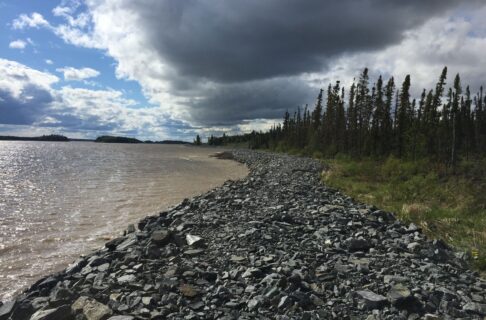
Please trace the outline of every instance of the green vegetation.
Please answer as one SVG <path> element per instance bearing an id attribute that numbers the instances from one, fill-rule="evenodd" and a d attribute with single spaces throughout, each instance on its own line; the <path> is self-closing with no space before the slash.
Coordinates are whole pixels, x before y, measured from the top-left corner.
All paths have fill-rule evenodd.
<path id="1" fill-rule="evenodd" d="M 134 138 L 125 137 L 111 136 L 101 136 L 97 138 L 96 138 L 95 142 L 108 143 L 141 143 L 143 142 L 139 140 Z"/>
<path id="2" fill-rule="evenodd" d="M 452 245 L 474 256 L 473 263 L 479 270 L 486 271 L 486 160 L 476 161 L 463 161 L 458 163 L 455 174 L 451 174 L 446 167 L 426 160 L 414 161 L 403 161 L 391 156 L 382 162 L 371 159 L 353 160 L 348 157 L 338 157 L 325 161 L 331 168 L 323 173 L 323 181 L 327 184 L 339 189 L 356 199 L 396 213 L 398 217 L 406 222 L 412 222 L 421 227 L 426 234 L 433 238 L 440 238 Z"/>

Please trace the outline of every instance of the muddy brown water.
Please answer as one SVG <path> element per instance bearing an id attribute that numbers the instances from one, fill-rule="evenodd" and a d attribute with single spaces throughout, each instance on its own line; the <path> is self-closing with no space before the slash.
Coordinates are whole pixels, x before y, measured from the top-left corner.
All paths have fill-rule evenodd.
<path id="1" fill-rule="evenodd" d="M 169 208 L 184 199 L 200 194 L 220 185 L 228 179 L 238 179 L 248 174 L 248 169 L 243 165 L 230 160 L 221 160 L 210 156 L 222 149 L 174 145 L 136 144 L 99 144 L 88 142 L 34 142 L 0 141 L 0 301 L 8 300 L 42 276 L 61 270 L 81 255 L 100 247 L 109 239 L 120 234 L 131 223 L 135 223 L 141 218 Z"/>

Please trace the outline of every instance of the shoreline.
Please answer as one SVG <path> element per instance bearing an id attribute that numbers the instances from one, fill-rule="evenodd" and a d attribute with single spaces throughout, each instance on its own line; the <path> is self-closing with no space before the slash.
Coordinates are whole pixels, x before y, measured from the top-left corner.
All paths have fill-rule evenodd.
<path id="1" fill-rule="evenodd" d="M 322 166 L 315 160 L 284 155 L 243 150 L 232 151 L 233 159 L 249 166 L 250 173 L 243 179 L 225 182 L 222 186 L 183 202 L 170 210 L 139 220 L 137 227 L 128 227 L 126 235 L 107 242 L 105 247 L 82 258 L 65 270 L 39 280 L 14 301 L 0 306 L 0 319 L 102 319 L 123 315 L 127 317 L 112 319 L 189 319 L 220 318 L 225 319 L 270 317 L 320 319 L 351 317 L 365 317 L 395 319 L 401 316 L 410 319 L 442 317 L 481 319 L 486 315 L 486 283 L 477 276 L 460 256 L 440 241 L 429 241 L 415 225 L 404 225 L 396 220 L 392 214 L 356 202 L 337 191 L 321 184 L 319 176 Z"/>

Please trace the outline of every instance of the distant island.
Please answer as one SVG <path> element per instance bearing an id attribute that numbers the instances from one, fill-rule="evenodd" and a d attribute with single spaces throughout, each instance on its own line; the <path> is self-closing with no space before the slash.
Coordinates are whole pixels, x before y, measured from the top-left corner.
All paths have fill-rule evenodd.
<path id="1" fill-rule="evenodd" d="M 124 137 L 114 136 L 107 136 L 109 135 L 104 136 L 96 137 L 95 142 L 104 143 L 143 143 L 143 142 L 135 138 Z"/>
<path id="2" fill-rule="evenodd" d="M 8 136 L 0 136 L 0 140 L 15 141 L 49 141 L 66 142 L 71 140 L 65 136 L 53 134 L 51 135 L 45 135 L 38 137 L 28 137 Z"/>
<path id="3" fill-rule="evenodd" d="M 144 143 L 161 144 L 193 144 L 191 143 L 186 141 L 174 140 L 170 140 L 154 141 L 148 140 L 143 142 L 146 142 Z"/>

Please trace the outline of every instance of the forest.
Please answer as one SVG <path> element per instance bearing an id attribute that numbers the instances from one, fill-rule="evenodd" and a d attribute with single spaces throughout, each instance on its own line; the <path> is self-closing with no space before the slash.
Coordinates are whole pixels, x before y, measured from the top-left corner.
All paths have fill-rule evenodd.
<path id="1" fill-rule="evenodd" d="M 486 148 L 486 100 L 481 86 L 479 92 L 472 94 L 469 86 L 463 86 L 459 73 L 455 76 L 451 87 L 446 87 L 447 73 L 445 66 L 434 89 L 423 89 L 419 98 L 411 98 L 411 76 L 407 75 L 400 87 L 392 77 L 385 81 L 381 76 L 371 85 L 368 69 L 364 69 L 358 78 L 347 91 L 339 82 L 328 86 L 326 94 L 320 89 L 314 108 L 298 108 L 293 114 L 286 112 L 282 123 L 275 125 L 267 132 L 254 132 L 242 135 L 217 137 L 210 136 L 208 144 L 215 145 L 246 142 L 250 148 L 284 151 L 299 150 L 304 154 L 325 157 L 333 157 L 339 154 L 344 154 L 357 159 L 364 157 L 385 158 L 391 155 L 401 159 L 413 160 L 425 157 L 454 168 L 459 160 L 484 155 Z"/>

